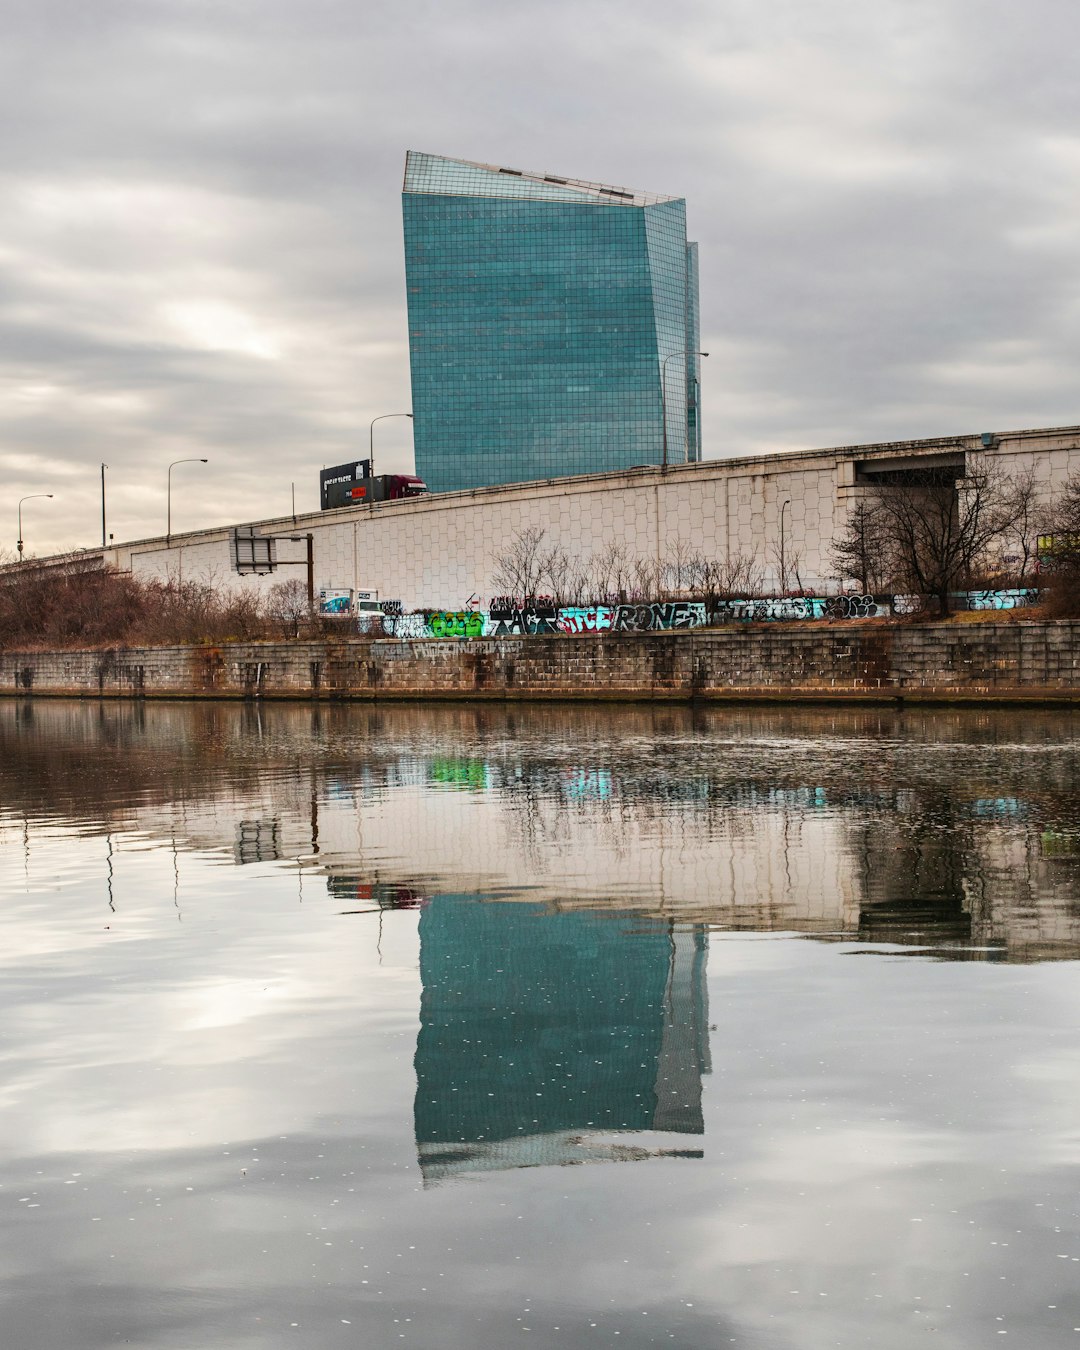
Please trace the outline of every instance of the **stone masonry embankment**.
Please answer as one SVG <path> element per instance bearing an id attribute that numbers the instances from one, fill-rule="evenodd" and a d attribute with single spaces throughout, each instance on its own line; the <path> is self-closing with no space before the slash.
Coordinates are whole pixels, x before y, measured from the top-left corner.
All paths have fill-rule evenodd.
<path id="1" fill-rule="evenodd" d="M 703 699 L 988 701 L 1080 702 L 1080 621 L 868 625 L 754 625 L 678 632 L 409 641 L 366 639 L 240 643 L 217 646 L 0 653 L 0 693 L 12 696 L 346 699 L 490 698 L 495 699 Z"/>

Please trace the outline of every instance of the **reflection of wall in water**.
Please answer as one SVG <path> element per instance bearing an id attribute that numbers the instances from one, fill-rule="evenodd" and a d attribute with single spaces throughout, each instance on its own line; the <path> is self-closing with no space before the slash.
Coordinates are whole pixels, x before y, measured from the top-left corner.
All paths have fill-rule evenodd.
<path id="1" fill-rule="evenodd" d="M 691 710 L 644 708 L 378 707 L 138 703 L 98 704 L 0 701 L 0 833 L 12 815 L 97 822 L 121 853 L 128 833 L 178 847 L 226 852 L 240 862 L 300 862 L 341 878 L 341 908 L 383 907 L 385 895 L 518 889 L 557 908 L 583 903 L 735 927 L 855 934 L 870 938 L 958 942 L 1005 951 L 1010 959 L 1073 955 L 1080 947 L 1080 809 L 1076 801 L 1076 718 L 1060 713 L 889 710 Z"/>
<path id="2" fill-rule="evenodd" d="M 424 910 L 420 920 L 422 1000 L 416 1055 L 415 1131 L 420 1163 L 428 1181 L 461 1171 L 653 1156 L 686 1150 L 648 1146 L 648 1141 L 610 1142 L 610 1135 L 642 1135 L 657 1131 L 696 1136 L 702 1133 L 701 1076 L 708 1068 L 705 931 L 624 914 L 551 913 L 535 905 L 488 903 L 443 895 Z"/>
<path id="3" fill-rule="evenodd" d="M 1080 858 L 1047 846 L 1046 835 L 1030 825 L 979 830 L 972 850 L 971 879 L 968 886 L 974 941 L 979 944 L 1003 946 L 1012 961 L 1075 959 L 1080 941 Z"/>
<path id="4" fill-rule="evenodd" d="M 402 766 L 393 766 L 392 788 L 345 806 L 344 797 L 326 803 L 320 814 L 321 863 L 332 871 L 355 872 L 359 839 L 366 838 L 379 852 L 379 867 L 408 868 L 411 876 L 437 878 L 439 890 L 523 890 L 557 905 L 580 902 L 669 915 L 684 921 L 721 923 L 730 927 L 852 932 L 858 915 L 858 892 L 839 814 L 811 788 L 787 792 L 747 784 L 726 786 L 703 779 L 645 783 L 627 781 L 629 774 L 570 765 L 557 772 L 538 766 L 463 761 L 454 774 L 445 758 L 418 764 L 419 782 L 408 783 Z M 401 858 L 393 858 L 394 841 L 401 841 Z"/>

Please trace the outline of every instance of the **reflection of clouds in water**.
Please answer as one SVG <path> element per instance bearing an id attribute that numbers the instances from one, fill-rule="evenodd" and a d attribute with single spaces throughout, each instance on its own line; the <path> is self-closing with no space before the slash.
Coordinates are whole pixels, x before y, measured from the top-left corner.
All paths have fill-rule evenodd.
<path id="1" fill-rule="evenodd" d="M 807 1310 L 825 1323 L 811 1344 L 857 1344 L 876 1320 L 875 1344 L 908 1346 L 924 1315 L 933 1313 L 938 1331 L 967 1346 L 979 1323 L 1003 1316 L 1042 1345 L 1040 1326 L 1072 1331 L 1046 1309 L 1070 1307 L 1056 1253 L 1076 1249 L 1075 1214 L 1062 1193 L 1080 1098 L 1080 1077 L 1029 1087 L 1028 1066 L 1057 1060 L 1080 1011 L 1080 998 L 1069 966 L 994 968 L 848 959 L 845 949 L 808 947 L 794 968 L 789 942 L 714 939 L 711 954 L 713 1016 L 722 1019 L 713 1041 L 714 1084 L 723 1086 L 722 1097 L 707 1093 L 707 1159 L 724 1149 L 733 1179 L 722 1222 L 700 1212 L 688 1226 L 686 1287 L 724 1288 L 735 1301 L 759 1308 L 761 1334 L 786 1333 L 805 1345 Z"/>
<path id="2" fill-rule="evenodd" d="M 415 1004 L 415 921 L 401 915 L 376 952 L 371 929 L 347 928 L 328 946 L 324 925 L 334 919 L 323 904 L 301 908 L 292 876 L 273 867 L 226 872 L 193 855 L 182 858 L 185 922 L 178 926 L 172 903 L 171 857 L 164 851 L 129 857 L 120 855 L 114 880 L 118 912 L 107 913 L 102 886 L 79 878 L 76 863 L 48 905 L 26 903 L 3 912 L 11 937 L 0 958 L 8 1007 L 0 1027 L 0 1052 L 8 1068 L 2 1090 L 12 1137 L 45 1150 L 175 1146 L 259 1132 L 266 1113 L 279 1113 L 282 1083 L 274 1062 L 290 1063 L 294 1129 L 307 1118 L 305 1095 L 318 1096 L 323 1067 L 300 1048 L 323 1037 L 335 1043 L 370 1031 L 366 1017 L 380 1023 L 404 986 Z M 382 1062 L 369 1044 L 340 1105 L 366 1080 L 374 1097 Z M 415 1012 L 402 1011 L 403 1026 L 415 1026 Z M 115 1019 L 118 999 L 125 1009 L 122 1024 Z M 71 841 L 68 856 L 86 843 Z M 70 1109 L 56 1109 L 58 1093 Z"/>
<path id="3" fill-rule="evenodd" d="M 422 1346 L 503 1346 L 531 1325 L 540 1344 L 573 1343 L 619 1329 L 621 1344 L 743 1342 L 813 1350 L 840 1343 L 906 1350 L 932 1325 L 943 1345 L 973 1346 L 1004 1325 L 1025 1344 L 1063 1344 L 1072 1327 L 1060 1253 L 1076 1248 L 1069 1189 L 1080 1094 L 1072 1032 L 1080 1009 L 1071 965 L 940 964 L 763 934 L 709 934 L 708 1040 L 693 926 L 677 926 L 675 971 L 662 907 L 710 907 L 725 920 L 774 926 L 816 895 L 836 913 L 835 879 L 849 887 L 843 921 L 921 898 L 924 920 L 961 908 L 974 931 L 1011 944 L 1053 911 L 1055 955 L 1069 943 L 1076 865 L 1041 848 L 1048 821 L 1061 833 L 1075 820 L 1068 744 L 1024 755 L 963 739 L 965 726 L 992 740 L 997 721 L 944 717 L 949 753 L 919 745 L 931 717 L 904 731 L 878 713 L 834 752 L 820 723 L 782 716 L 774 745 L 768 716 L 663 714 L 678 753 L 650 749 L 639 709 L 579 717 L 578 711 L 508 712 L 265 709 L 254 741 L 238 708 L 113 710 L 115 753 L 98 739 L 95 709 L 37 708 L 29 744 L 0 706 L 1 875 L 2 1195 L 34 1196 L 39 1208 L 0 1216 L 10 1252 L 5 1324 L 16 1345 L 277 1342 L 299 1330 L 330 1348 L 356 1333 L 390 1345 L 405 1323 Z M 449 1146 L 444 1185 L 427 1187 L 417 1162 L 418 1098 L 432 1064 L 441 1076 L 427 1145 Z M 498 1061 L 499 1016 L 529 1010 L 530 1071 L 515 1079 Z M 569 1053 L 593 1064 L 579 1122 L 550 1080 Z M 447 882 L 502 878 L 517 905 L 453 900 Z M 596 1134 L 597 1109 L 628 1108 L 648 1089 L 648 1109 Z M 520 1167 L 585 1158 L 649 1160 L 648 1167 Z M 536 1005 L 494 983 L 508 953 Z M 659 1114 L 664 1081 L 677 1083 L 681 1118 Z M 57 1281 L 91 1301 L 89 1314 L 54 1295 Z M 446 1101 L 455 1085 L 474 1093 L 472 1116 Z M 30 812 L 28 877 L 21 852 L 21 809 Z M 440 944 L 417 936 L 465 918 Z M 1022 814 L 970 806 L 1015 798 Z M 107 905 L 108 826 L 115 912 Z M 182 924 L 174 908 L 174 835 Z"/>

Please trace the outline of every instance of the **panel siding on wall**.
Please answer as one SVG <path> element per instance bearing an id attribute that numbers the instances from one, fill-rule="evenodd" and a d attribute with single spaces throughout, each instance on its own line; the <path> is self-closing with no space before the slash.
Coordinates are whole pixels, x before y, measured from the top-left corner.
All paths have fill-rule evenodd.
<path id="1" fill-rule="evenodd" d="M 957 449 L 959 442 L 952 440 L 839 450 L 726 463 L 718 461 L 671 469 L 542 482 L 299 517 L 265 522 L 257 528 L 272 534 L 314 533 L 315 586 L 377 589 L 381 598 L 400 599 L 405 607 L 458 608 L 473 594 L 487 600 L 496 590 L 497 559 L 518 532 L 543 529 L 545 547 L 557 547 L 579 562 L 617 545 L 628 559 L 662 560 L 678 549 L 713 559 L 756 558 L 767 589 L 778 585 L 779 522 L 783 501 L 791 502 L 784 514 L 786 561 L 797 557 L 801 582 L 820 594 L 837 588 L 830 564 L 831 543 L 860 491 L 852 483 L 855 459 Z M 116 548 L 107 556 L 140 576 L 192 580 L 263 590 L 278 581 L 303 576 L 303 568 L 283 568 L 273 577 L 239 577 L 232 569 L 231 536 L 228 530 L 215 530 Z M 1017 474 L 1032 469 L 1044 505 L 1070 476 L 1080 472 L 1080 428 L 1053 431 L 1004 435 L 993 453 L 1004 473 Z M 303 558 L 303 544 L 280 543 L 279 555 Z M 978 437 L 968 437 L 967 449 L 977 451 Z"/>

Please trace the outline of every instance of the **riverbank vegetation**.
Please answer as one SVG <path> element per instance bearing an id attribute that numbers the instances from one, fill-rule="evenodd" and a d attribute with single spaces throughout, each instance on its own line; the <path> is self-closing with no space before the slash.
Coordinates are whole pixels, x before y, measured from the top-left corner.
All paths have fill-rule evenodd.
<path id="1" fill-rule="evenodd" d="M 76 554 L 43 564 L 25 563 L 0 573 L 0 648 L 49 649 L 127 645 L 156 646 L 299 636 L 301 623 L 311 624 L 305 587 L 291 582 L 280 583 L 264 595 L 204 581 L 145 580 L 101 568 L 96 557 Z"/>

